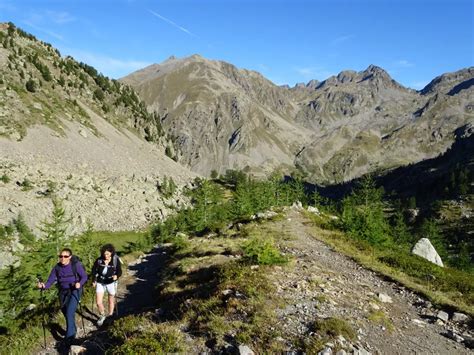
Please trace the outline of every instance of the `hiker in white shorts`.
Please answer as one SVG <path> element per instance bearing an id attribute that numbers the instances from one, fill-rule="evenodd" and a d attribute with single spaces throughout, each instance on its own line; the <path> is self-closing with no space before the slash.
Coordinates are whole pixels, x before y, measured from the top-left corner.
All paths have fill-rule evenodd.
<path id="1" fill-rule="evenodd" d="M 121 261 L 116 253 L 113 244 L 106 244 L 100 249 L 101 255 L 95 262 L 92 269 L 92 273 L 93 285 L 96 289 L 96 301 L 100 315 L 96 325 L 102 326 L 106 318 L 105 309 L 103 302 L 103 298 L 106 291 L 108 295 L 108 316 L 112 317 L 114 313 L 115 303 L 115 296 L 117 292 L 117 280 L 122 274 Z"/>

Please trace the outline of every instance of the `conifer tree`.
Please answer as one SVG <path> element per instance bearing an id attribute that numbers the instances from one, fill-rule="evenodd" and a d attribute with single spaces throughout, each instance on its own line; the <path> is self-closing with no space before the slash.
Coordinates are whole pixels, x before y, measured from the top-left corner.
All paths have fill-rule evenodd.
<path id="1" fill-rule="evenodd" d="M 382 190 L 377 188 L 374 181 L 371 176 L 365 176 L 348 197 L 344 198 L 342 205 L 342 220 L 344 228 L 350 235 L 356 238 L 365 240 L 373 244 L 386 244 L 389 240 L 389 226 L 384 214 L 383 209 Z"/>
<path id="2" fill-rule="evenodd" d="M 45 240 L 53 245 L 54 245 L 56 251 L 54 255 L 56 255 L 60 250 L 65 242 L 67 237 L 67 233 L 68 225 L 71 219 L 66 216 L 66 213 L 61 201 L 57 199 L 53 199 L 53 209 L 52 216 L 50 221 L 43 221 L 40 229 L 44 234 Z"/>
<path id="3" fill-rule="evenodd" d="M 394 219 L 394 225 L 392 229 L 392 233 L 393 239 L 397 245 L 407 245 L 413 243 L 413 238 L 409 231 L 404 218 L 402 211 L 398 210 L 395 214 Z"/>

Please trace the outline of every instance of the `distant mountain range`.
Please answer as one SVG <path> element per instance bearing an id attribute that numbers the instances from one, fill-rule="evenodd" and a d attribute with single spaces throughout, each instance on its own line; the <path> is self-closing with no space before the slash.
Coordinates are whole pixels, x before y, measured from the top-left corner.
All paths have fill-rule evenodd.
<path id="1" fill-rule="evenodd" d="M 197 55 L 180 59 L 171 57 L 163 63 L 151 65 L 119 80 L 134 87 L 145 102 L 149 111 L 156 112 L 165 130 L 172 137 L 178 150 L 178 160 L 200 174 L 209 175 L 212 170 L 222 173 L 227 169 L 244 169 L 258 175 L 281 169 L 287 172 L 297 168 L 306 174 L 311 181 L 326 184 L 343 182 L 370 172 L 386 170 L 432 158 L 447 150 L 455 140 L 455 131 L 474 123 L 474 66 L 437 77 L 420 91 L 405 88 L 390 77 L 383 69 L 373 65 L 360 72 L 346 70 L 321 82 L 315 80 L 291 88 L 277 86 L 257 72 L 237 68 L 226 62 L 209 60 Z"/>
<path id="2" fill-rule="evenodd" d="M 32 130 L 47 126 L 59 137 L 68 138 L 72 129 L 102 140 L 107 148 L 111 131 L 99 122 L 104 122 L 117 131 L 133 135 L 139 140 L 156 148 L 160 157 L 167 155 L 182 165 L 201 175 L 209 176 L 213 170 L 222 174 L 228 169 L 243 169 L 258 176 L 266 175 L 277 169 L 285 173 L 300 172 L 310 181 L 325 185 L 347 181 L 369 172 L 389 170 L 435 157 L 444 152 L 454 143 L 460 128 L 468 132 L 474 121 L 474 66 L 439 76 L 419 91 L 406 88 L 395 81 L 383 69 L 373 65 L 360 72 L 346 70 L 321 82 L 314 80 L 291 88 L 276 85 L 257 72 L 238 68 L 226 62 L 206 59 L 198 55 L 182 58 L 171 57 L 163 63 L 146 67 L 119 80 L 110 80 L 88 65 L 60 55 L 53 47 L 8 24 L 0 24 L 0 100 L 0 135 L 14 141 L 23 141 Z M 119 144 L 110 150 L 120 150 Z"/>

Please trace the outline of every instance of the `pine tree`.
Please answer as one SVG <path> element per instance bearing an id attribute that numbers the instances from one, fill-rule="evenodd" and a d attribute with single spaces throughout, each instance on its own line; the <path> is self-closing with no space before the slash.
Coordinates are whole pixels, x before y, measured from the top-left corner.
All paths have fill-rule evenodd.
<path id="1" fill-rule="evenodd" d="M 17 218 L 14 222 L 16 229 L 17 230 L 19 234 L 20 242 L 24 245 L 30 245 L 35 242 L 35 237 L 33 233 L 26 223 L 24 217 L 22 213 L 19 213 L 18 217 Z"/>
<path id="2" fill-rule="evenodd" d="M 393 225 L 392 233 L 394 242 L 398 245 L 407 245 L 413 243 L 413 238 L 409 231 L 409 230 L 405 222 L 404 216 L 402 211 L 398 210 L 395 214 L 394 227 Z"/>
<path id="3" fill-rule="evenodd" d="M 67 233 L 68 225 L 71 220 L 70 218 L 67 218 L 66 213 L 61 201 L 53 198 L 53 211 L 51 221 L 43 221 L 40 230 L 45 234 L 45 240 L 55 245 L 56 255 L 60 251 L 67 238 Z"/>
<path id="4" fill-rule="evenodd" d="M 365 240 L 375 245 L 381 245 L 389 242 L 389 226 L 383 211 L 384 206 L 382 198 L 383 194 L 382 190 L 377 188 L 374 180 L 369 176 L 365 176 L 359 183 L 349 196 L 343 199 L 342 207 L 342 220 L 344 228 L 351 236 L 360 239 Z"/>
<path id="5" fill-rule="evenodd" d="M 194 231 L 199 232 L 207 229 L 214 230 L 220 227 L 222 223 L 226 221 L 227 217 L 227 209 L 223 206 L 224 201 L 222 189 L 217 184 L 205 179 L 200 181 L 200 186 L 193 191 L 192 194 L 194 205 L 193 212 L 190 216 L 191 220 L 191 227 Z"/>

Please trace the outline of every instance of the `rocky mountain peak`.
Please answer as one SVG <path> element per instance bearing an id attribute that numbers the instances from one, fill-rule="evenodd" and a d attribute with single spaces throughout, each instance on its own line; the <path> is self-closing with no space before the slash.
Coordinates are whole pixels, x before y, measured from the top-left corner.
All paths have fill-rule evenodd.
<path id="1" fill-rule="evenodd" d="M 359 77 L 361 82 L 366 81 L 372 82 L 376 82 L 380 84 L 392 85 L 394 84 L 400 86 L 400 85 L 395 82 L 385 70 L 375 65 L 369 65 L 369 67 L 363 71 L 359 72 Z"/>
<path id="2" fill-rule="evenodd" d="M 466 89 L 474 85 L 474 67 L 470 67 L 457 71 L 443 74 L 435 78 L 419 92 L 423 95 L 427 95 L 437 93 L 441 93 L 451 95 L 456 93 L 461 90 Z"/>
<path id="3" fill-rule="evenodd" d="M 311 89 L 315 89 L 319 86 L 320 82 L 318 80 L 312 79 L 314 80 L 310 80 L 306 85 L 306 87 Z"/>

